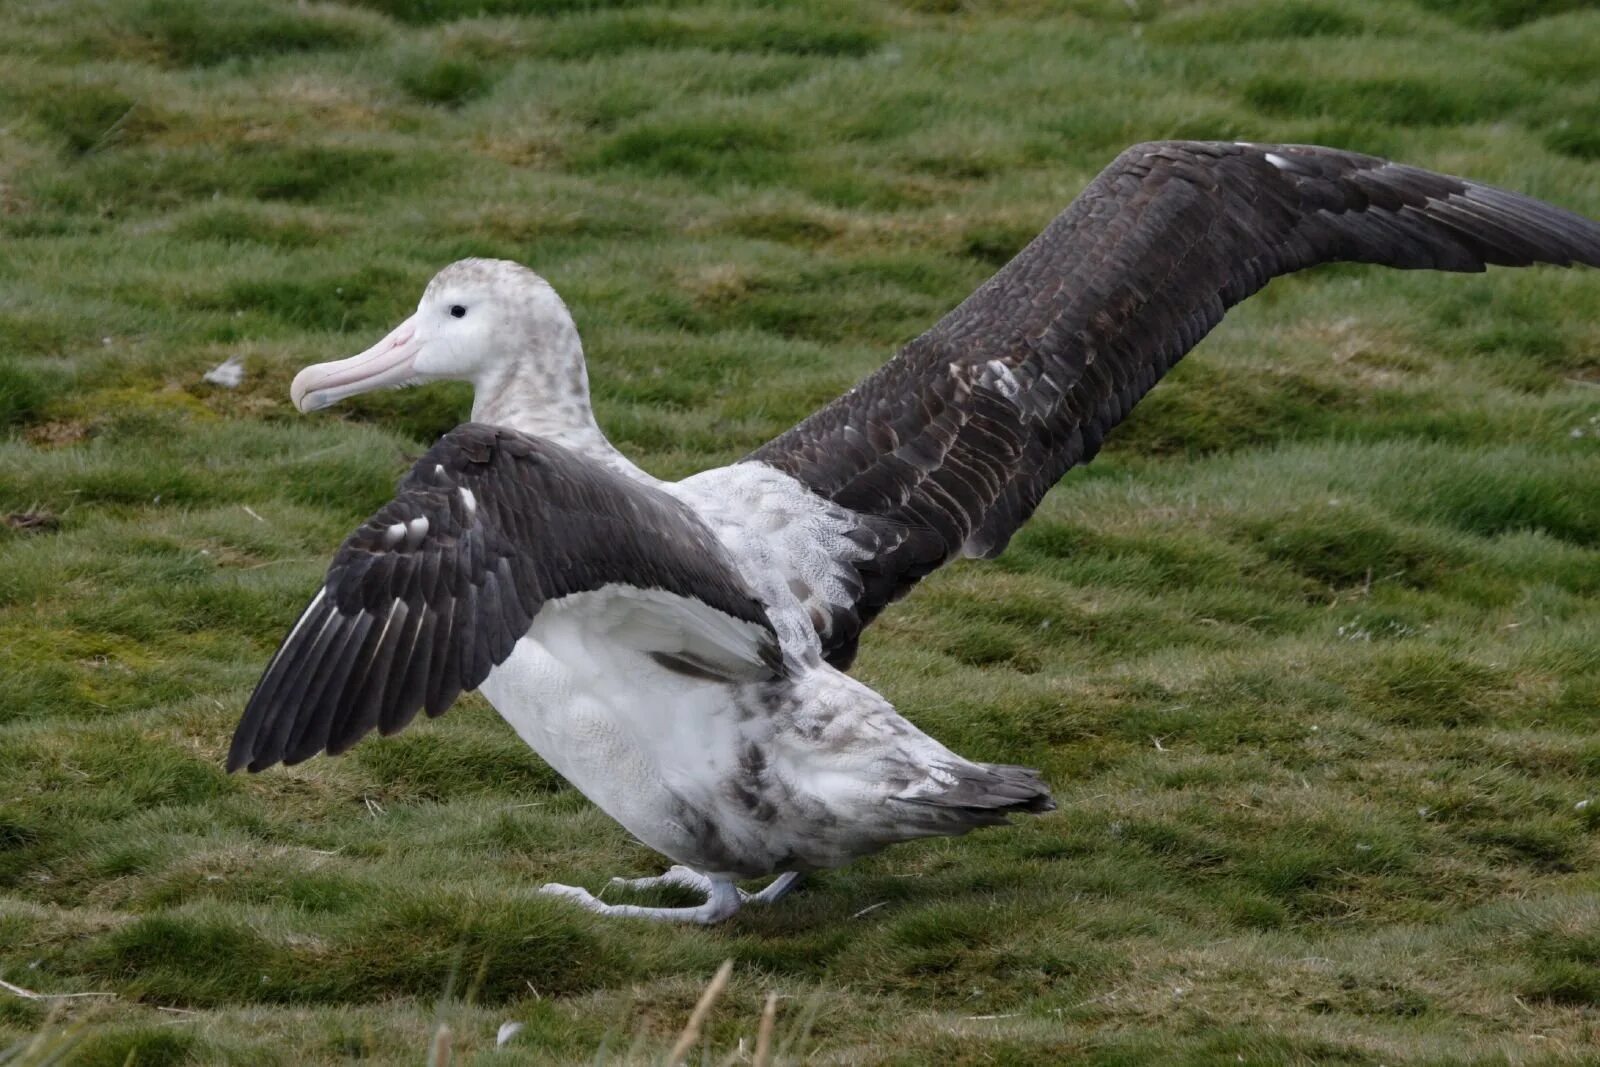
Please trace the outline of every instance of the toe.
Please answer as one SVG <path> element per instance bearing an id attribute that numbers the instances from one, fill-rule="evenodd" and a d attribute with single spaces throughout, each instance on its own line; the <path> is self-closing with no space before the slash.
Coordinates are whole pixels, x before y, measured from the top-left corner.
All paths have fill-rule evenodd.
<path id="1" fill-rule="evenodd" d="M 555 883 L 551 883 L 540 886 L 536 891 L 541 894 L 566 898 L 582 903 L 587 904 L 595 903 L 595 899 L 590 892 L 583 888 L 579 887 Z"/>

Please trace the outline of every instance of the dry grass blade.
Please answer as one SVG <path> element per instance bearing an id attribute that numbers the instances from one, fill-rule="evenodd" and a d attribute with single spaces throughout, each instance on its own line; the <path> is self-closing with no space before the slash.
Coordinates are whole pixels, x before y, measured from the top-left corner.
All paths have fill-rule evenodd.
<path id="1" fill-rule="evenodd" d="M 706 1018 L 715 1002 L 724 990 L 730 978 L 735 963 L 731 958 L 723 962 L 701 995 L 687 1022 L 667 1058 L 667 1064 L 672 1067 L 682 1063 L 689 1050 L 699 1038 Z"/>
<path id="2" fill-rule="evenodd" d="M 760 1021 L 753 1063 L 757 1067 L 768 1067 L 770 1062 L 775 1025 L 777 994 L 769 992 L 765 1001 Z"/>
<path id="3" fill-rule="evenodd" d="M 430 1045 L 427 1062 L 428 1067 L 447 1067 L 452 1061 L 452 1033 L 448 1025 L 441 1023 L 435 1032 Z"/>
<path id="4" fill-rule="evenodd" d="M 101 992 L 97 991 L 59 994 L 45 994 L 36 992 L 4 980 L 0 980 L 0 990 L 7 992 L 24 999 L 38 1001 L 55 1001 L 82 998 L 95 998 L 100 997 L 115 998 L 116 994 L 112 992 Z"/>

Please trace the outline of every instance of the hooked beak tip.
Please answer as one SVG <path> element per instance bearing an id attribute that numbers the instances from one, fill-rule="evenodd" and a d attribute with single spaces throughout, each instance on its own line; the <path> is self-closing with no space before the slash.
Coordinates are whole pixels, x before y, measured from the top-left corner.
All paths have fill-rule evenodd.
<path id="1" fill-rule="evenodd" d="M 375 389 L 404 384 L 412 379 L 416 348 L 414 344 L 415 323 L 413 318 L 403 323 L 377 345 L 348 359 L 306 367 L 297 374 L 290 386 L 290 398 L 300 412 L 308 413 L 328 407 L 349 396 Z"/>
<path id="2" fill-rule="evenodd" d="M 299 373 L 291 384 L 290 397 L 293 404 L 302 413 L 308 413 L 318 410 L 327 405 L 323 396 L 320 392 L 309 388 L 309 384 L 306 380 L 307 374 L 312 368 L 308 368 Z"/>

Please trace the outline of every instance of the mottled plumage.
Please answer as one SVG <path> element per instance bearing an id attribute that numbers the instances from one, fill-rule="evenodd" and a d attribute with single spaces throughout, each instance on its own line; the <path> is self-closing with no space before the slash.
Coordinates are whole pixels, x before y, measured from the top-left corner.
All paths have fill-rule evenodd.
<path id="1" fill-rule="evenodd" d="M 474 383 L 473 422 L 448 433 L 401 483 L 396 496 L 340 548 L 324 584 L 269 665 L 234 738 L 230 770 L 342 751 L 373 728 L 388 733 L 478 687 L 527 743 L 642 842 L 680 863 L 665 875 L 621 884 L 695 886 L 708 896 L 697 908 L 649 908 L 603 903 L 582 888 L 545 886 L 597 912 L 708 923 L 787 893 L 798 876 L 919 836 L 956 834 L 1054 807 L 1037 771 L 958 757 L 846 673 L 863 626 L 925 575 L 955 556 L 995 556 L 1062 473 L 1090 458 L 1135 403 L 1237 303 L 1280 274 L 1336 260 L 1467 272 L 1492 264 L 1600 264 L 1600 225 L 1527 197 L 1351 153 L 1304 146 L 1160 143 L 1130 148 L 997 276 L 860 385 L 741 462 L 668 484 L 648 476 L 611 447 L 593 420 L 581 344 L 566 307 L 543 280 L 517 264 L 471 259 L 444 269 L 429 286 L 416 313 L 367 353 L 302 371 L 290 392 L 306 411 L 371 388 L 450 378 Z M 748 899 L 732 881 L 775 872 L 780 878 Z"/>

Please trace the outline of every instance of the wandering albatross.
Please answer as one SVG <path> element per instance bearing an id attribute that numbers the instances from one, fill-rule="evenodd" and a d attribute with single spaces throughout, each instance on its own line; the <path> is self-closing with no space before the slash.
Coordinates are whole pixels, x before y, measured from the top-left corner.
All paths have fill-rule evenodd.
<path id="1" fill-rule="evenodd" d="M 396 495 L 340 546 L 323 583 L 266 668 L 235 733 L 226 766 L 254 770 L 344 751 L 374 729 L 388 735 L 478 689 L 536 753 L 641 841 L 677 863 L 662 876 L 613 883 L 690 886 L 706 894 L 699 906 L 660 908 L 602 902 L 581 887 L 541 887 L 598 913 L 709 923 L 781 896 L 802 876 L 915 837 L 957 834 L 1055 807 L 1036 770 L 964 760 L 903 718 L 885 698 L 846 674 L 863 627 L 925 575 L 956 557 L 994 557 L 1067 469 L 1090 460 L 1135 403 L 1237 303 L 1277 276 L 1332 260 L 1462 272 L 1539 263 L 1600 266 L 1600 224 L 1516 193 L 1359 154 L 1313 146 L 1159 142 L 1129 148 L 996 276 L 854 388 L 739 462 L 671 483 L 648 476 L 613 448 L 594 421 L 579 334 L 565 306 L 545 280 L 514 262 L 468 259 L 445 268 L 429 283 L 414 314 L 363 354 L 303 369 L 290 388 L 296 406 L 311 412 L 363 391 L 453 378 L 474 384 L 472 420 L 444 435 L 400 481 Z M 754 896 L 735 881 L 778 875 Z"/>

